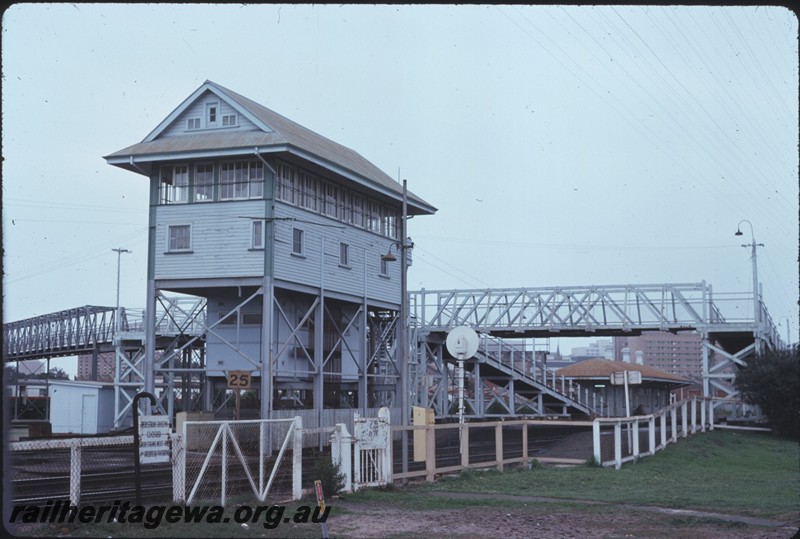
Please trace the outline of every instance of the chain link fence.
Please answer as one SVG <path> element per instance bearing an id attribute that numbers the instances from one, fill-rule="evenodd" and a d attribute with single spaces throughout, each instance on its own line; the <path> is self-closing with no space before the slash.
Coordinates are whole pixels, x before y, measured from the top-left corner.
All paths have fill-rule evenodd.
<path id="1" fill-rule="evenodd" d="M 110 437 L 55 439 L 12 442 L 8 446 L 11 465 L 11 500 L 16 504 L 44 505 L 47 501 L 68 499 L 73 504 L 131 499 L 135 496 L 134 479 L 134 451 L 133 436 L 116 436 Z M 143 465 L 141 469 L 142 497 L 152 500 L 170 499 L 171 491 L 171 468 L 169 464 L 159 465 Z"/>
<path id="2" fill-rule="evenodd" d="M 213 421 L 188 421 L 184 423 L 182 440 L 184 453 L 177 458 L 182 460 L 183 475 L 178 481 L 184 484 L 176 487 L 176 495 L 183 493 L 182 499 L 190 504 L 202 501 L 214 501 L 223 504 L 241 497 L 251 500 L 255 498 L 261 502 L 276 499 L 292 499 L 294 491 L 295 449 L 296 441 L 301 442 L 302 436 L 295 437 L 295 430 L 302 425 L 299 419 L 275 420 Z"/>

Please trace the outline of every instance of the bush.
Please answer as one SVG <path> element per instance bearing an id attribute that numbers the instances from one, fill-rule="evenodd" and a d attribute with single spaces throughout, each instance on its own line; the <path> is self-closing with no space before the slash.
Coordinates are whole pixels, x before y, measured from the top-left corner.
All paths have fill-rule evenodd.
<path id="1" fill-rule="evenodd" d="M 735 384 L 745 401 L 751 404 L 758 405 L 768 418 L 775 433 L 780 436 L 793 439 L 800 439 L 800 347 L 796 346 L 788 350 L 771 350 L 759 356 L 745 367 L 741 368 L 737 374 Z"/>
<path id="2" fill-rule="evenodd" d="M 334 464 L 330 458 L 324 455 L 320 455 L 320 458 L 316 460 L 312 479 L 321 481 L 324 496 L 328 498 L 337 494 L 344 488 L 345 482 L 345 475 L 342 473 L 338 464 Z"/>

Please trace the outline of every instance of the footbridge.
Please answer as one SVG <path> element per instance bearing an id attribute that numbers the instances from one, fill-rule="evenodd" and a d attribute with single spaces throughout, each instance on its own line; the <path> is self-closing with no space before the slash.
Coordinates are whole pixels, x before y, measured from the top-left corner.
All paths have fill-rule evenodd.
<path id="1" fill-rule="evenodd" d="M 147 364 L 144 345 L 146 337 L 144 309 L 119 308 L 99 306 L 83 306 L 3 324 L 3 363 L 81 355 L 92 355 L 92 371 L 96 374 L 100 354 L 114 353 L 115 426 L 120 426 L 129 415 L 134 395 L 143 389 L 146 376 L 155 376 L 155 367 Z M 183 374 L 179 378 L 184 399 L 196 398 L 204 375 L 204 341 L 202 337 L 205 302 L 198 298 L 166 298 L 157 305 L 154 333 L 157 355 L 162 356 L 173 350 L 170 366 Z M 165 410 L 166 404 L 160 403 Z"/>
<path id="2" fill-rule="evenodd" d="M 512 414 L 523 413 L 532 408 L 536 414 L 573 411 L 602 415 L 604 403 L 588 390 L 552 378 L 528 341 L 535 338 L 639 335 L 644 331 L 695 332 L 701 336 L 704 394 L 721 392 L 728 398 L 737 394 L 733 384 L 737 368 L 745 365 L 750 358 L 766 349 L 785 347 L 760 297 L 756 314 L 752 294 L 714 294 L 711 286 L 703 282 L 688 284 L 630 285 L 417 291 L 409 293 L 411 323 L 416 337 L 415 356 L 421 373 L 431 382 L 419 390 L 418 400 L 444 414 L 451 405 L 447 388 L 453 387 L 455 371 L 446 365 L 454 363 L 444 345 L 447 333 L 456 326 L 471 326 L 482 338 L 478 354 L 466 365 L 472 376 L 473 391 L 468 404 L 475 416 L 489 415 L 490 407 Z M 487 391 L 484 381 L 491 381 L 492 391 Z M 494 389 L 502 387 L 503 398 Z"/>
<path id="3" fill-rule="evenodd" d="M 701 337 L 704 392 L 736 397 L 734 382 L 736 370 L 764 349 L 785 347 L 761 299 L 755 316 L 752 294 L 714 294 L 711 286 L 705 283 L 687 284 L 554 287 L 419 291 L 409 293 L 409 385 L 414 403 L 435 408 L 437 415 L 448 416 L 454 373 L 444 342 L 450 329 L 466 324 L 479 332 L 481 343 L 476 357 L 467 363 L 472 385 L 467 410 L 473 416 L 517 414 L 542 415 L 576 413 L 604 415 L 604 404 L 599 396 L 548 371 L 536 349 L 536 338 L 636 335 L 644 331 L 697 332 Z M 129 411 L 133 395 L 143 387 L 145 378 L 151 375 L 161 387 L 181 387 L 183 404 L 209 398 L 203 392 L 205 364 L 204 334 L 214 329 L 206 326 L 205 299 L 193 297 L 159 297 L 153 331 L 156 355 L 150 364 L 145 357 L 146 318 L 142 309 L 85 306 L 3 324 L 3 361 L 10 362 L 85 354 L 115 353 L 115 415 L 118 424 Z M 172 407 L 171 400 L 162 405 L 166 412 Z M 387 353 L 396 353 L 395 345 Z"/>

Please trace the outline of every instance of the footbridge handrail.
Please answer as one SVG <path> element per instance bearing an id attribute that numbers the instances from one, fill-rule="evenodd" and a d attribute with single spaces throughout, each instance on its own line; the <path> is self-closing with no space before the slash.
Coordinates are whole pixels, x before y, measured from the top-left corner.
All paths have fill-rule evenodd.
<path id="1" fill-rule="evenodd" d="M 3 324 L 3 362 L 84 354 L 105 348 L 112 349 L 117 330 L 116 307 L 96 306 L 87 305 Z M 157 307 L 155 335 L 199 335 L 205 318 L 205 302 L 192 298 L 174 298 Z M 119 338 L 143 338 L 145 315 L 144 309 L 120 307 Z"/>
<path id="2" fill-rule="evenodd" d="M 420 322 L 422 328 L 432 331 L 446 330 L 461 325 L 469 325 L 478 331 L 527 333 L 611 330 L 627 331 L 638 329 L 672 330 L 693 329 L 705 324 L 713 317 L 719 321 L 723 317 L 710 301 L 710 287 L 703 282 L 688 284 L 626 285 L 473 289 L 463 290 L 412 291 L 409 295 L 410 310 Z"/>
<path id="3" fill-rule="evenodd" d="M 507 340 L 497 338 L 483 332 L 480 336 L 480 342 L 478 352 L 479 357 L 502 366 L 515 373 L 519 380 L 539 387 L 587 413 L 598 415 L 603 415 L 604 401 L 603 397 L 587 387 L 583 387 L 569 378 L 562 376 L 558 378 L 554 371 L 549 372 L 542 364 L 536 361 L 534 349 L 528 350 L 516 346 Z"/>

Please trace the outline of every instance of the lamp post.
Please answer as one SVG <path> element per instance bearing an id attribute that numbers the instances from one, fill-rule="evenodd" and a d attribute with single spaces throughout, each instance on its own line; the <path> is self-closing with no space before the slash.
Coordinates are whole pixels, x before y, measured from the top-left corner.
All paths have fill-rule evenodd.
<path id="1" fill-rule="evenodd" d="M 756 327 L 756 336 L 755 341 L 757 354 L 761 354 L 761 344 L 760 340 L 761 328 L 761 313 L 758 290 L 757 259 L 757 247 L 765 245 L 756 243 L 752 223 L 748 220 L 741 220 L 737 226 L 736 236 L 742 236 L 743 234 L 740 229 L 741 223 L 747 223 L 751 231 L 751 244 L 742 244 L 743 247 L 751 247 L 752 274 L 753 280 L 753 291 L 754 319 Z"/>
<path id="2" fill-rule="evenodd" d="M 120 328 L 120 278 L 121 258 L 121 254 L 126 253 L 131 253 L 130 250 L 119 248 L 111 249 L 118 254 L 117 271 L 116 296 L 115 319 L 115 330 L 114 334 L 116 339 Z"/>
<path id="3" fill-rule="evenodd" d="M 401 425 L 407 426 L 409 422 L 409 385 L 408 346 L 407 327 L 408 321 L 407 280 L 407 249 L 411 247 L 407 241 L 407 180 L 403 179 L 402 214 L 400 224 L 400 241 L 391 243 L 387 254 L 382 257 L 382 261 L 389 262 L 398 260 L 391 252 L 391 245 L 396 246 L 400 253 L 401 275 L 400 319 L 397 331 L 397 360 L 399 364 L 400 380 L 400 389 Z M 406 474 L 408 466 L 407 442 L 407 430 L 402 430 L 402 471 Z"/>

